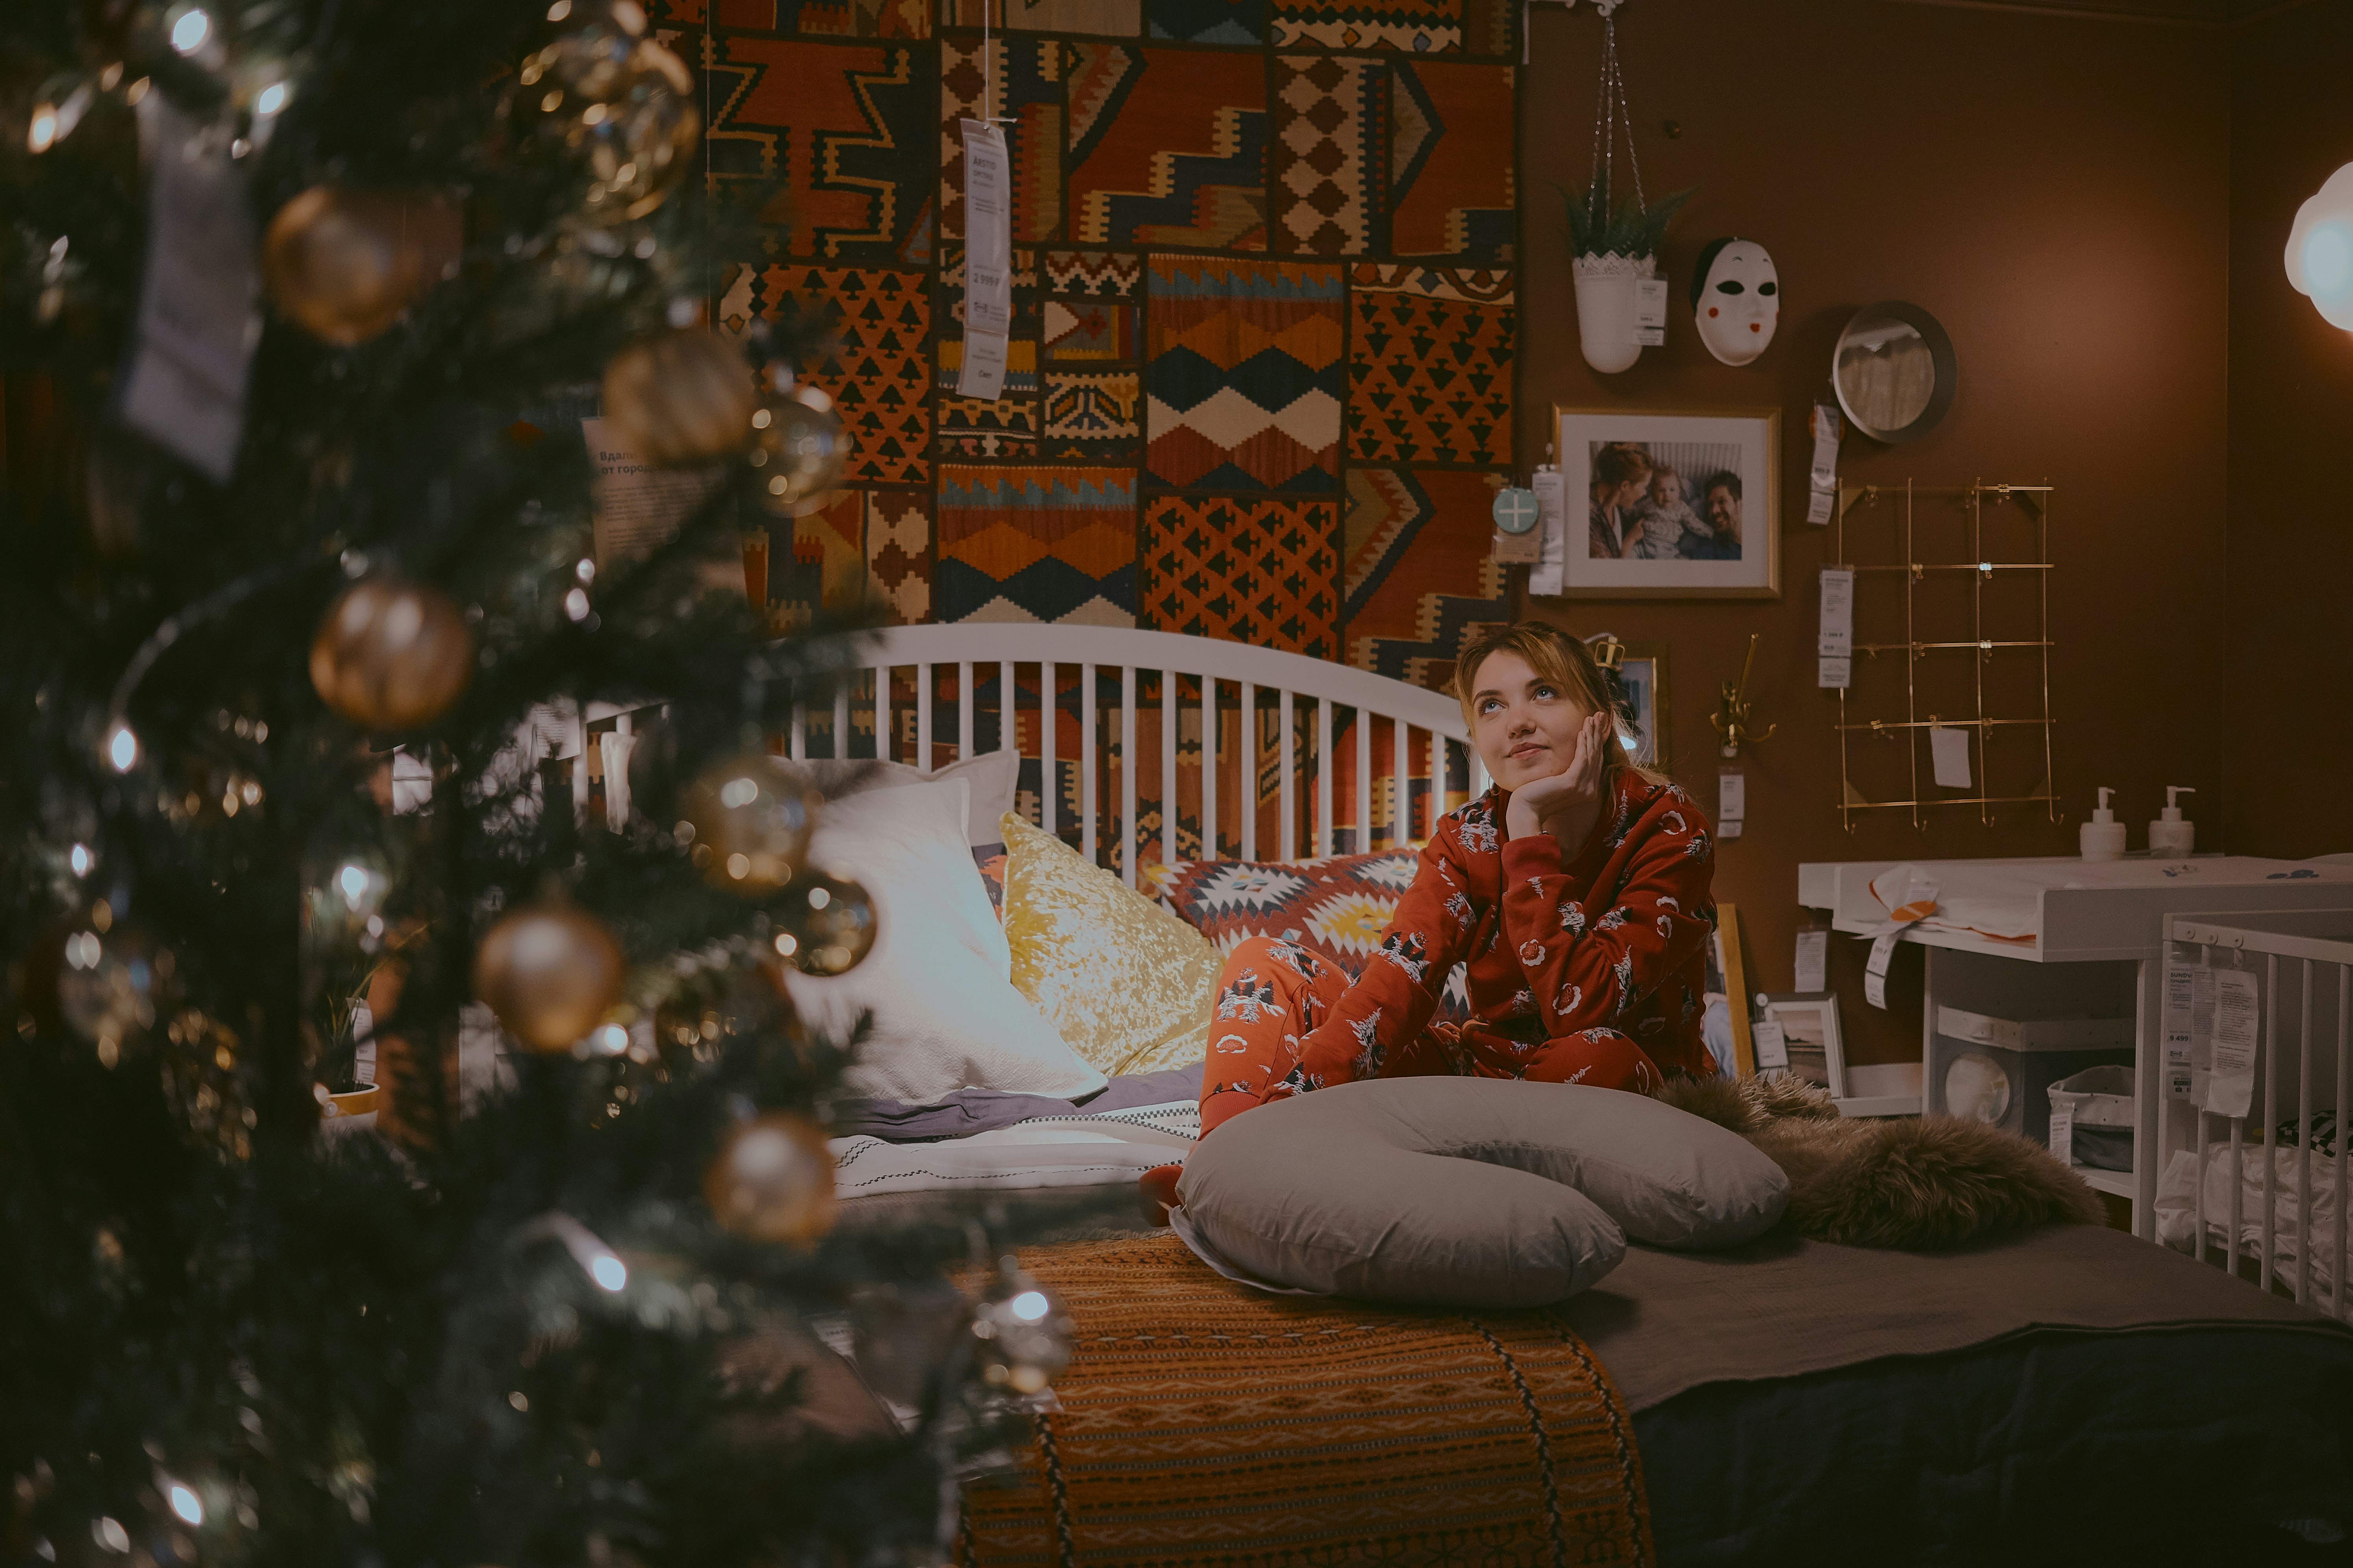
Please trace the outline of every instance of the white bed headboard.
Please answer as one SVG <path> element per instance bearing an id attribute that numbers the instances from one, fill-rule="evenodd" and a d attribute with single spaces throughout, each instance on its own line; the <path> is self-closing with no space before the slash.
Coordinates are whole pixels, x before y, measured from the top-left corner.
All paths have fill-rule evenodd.
<path id="1" fill-rule="evenodd" d="M 1236 840 L 1242 858 L 1287 860 L 1335 853 L 1335 730 L 1353 737 L 1355 849 L 1418 843 L 1444 805 L 1450 765 L 1459 767 L 1474 796 L 1488 784 L 1455 700 L 1415 686 L 1302 655 L 1226 641 L 1122 627 L 963 622 L 887 629 L 859 643 L 849 662 L 855 672 L 834 687 L 830 715 L 818 714 L 829 754 L 855 731 L 853 705 L 871 714 L 877 754 L 930 769 L 937 764 L 934 728 L 953 700 L 955 758 L 976 755 L 976 731 L 987 721 L 991 752 L 1018 745 L 1020 712 L 1036 714 L 1040 766 L 1039 826 L 1050 833 L 1062 829 L 1055 763 L 1077 763 L 1082 851 L 1092 860 L 1117 865 L 1131 887 L 1137 877 L 1136 765 L 1120 766 L 1117 809 L 1096 798 L 1103 769 L 1102 730 L 1115 721 L 1118 758 L 1140 760 L 1139 712 L 1152 716 L 1163 789 L 1177 794 L 1179 716 L 1198 720 L 1201 764 L 1193 797 L 1160 813 L 1158 859 L 1178 860 L 1177 820 L 1187 804 L 1198 813 L 1202 845 Z M 1236 723 L 1252 771 L 1274 763 L 1280 794 L 1275 844 L 1262 846 L 1240 756 L 1220 756 L 1220 714 L 1274 717 L 1272 751 L 1258 755 L 1259 724 Z M 1069 678 L 1096 700 L 1079 701 L 1079 755 L 1058 757 L 1056 727 L 1039 708 Z M 899 757 L 899 727 L 885 711 L 897 671 L 912 671 L 908 691 L 932 695 L 913 701 L 912 756 Z M 805 703 L 793 707 L 789 751 L 796 759 L 810 756 L 811 716 Z M 1219 784 L 1230 777 L 1240 822 L 1219 834 Z M 1376 775 L 1390 781 L 1386 818 L 1376 821 Z M 1415 814 L 1411 781 L 1427 778 L 1429 808 Z M 1313 776 L 1312 798 L 1294 803 L 1294 781 Z"/>

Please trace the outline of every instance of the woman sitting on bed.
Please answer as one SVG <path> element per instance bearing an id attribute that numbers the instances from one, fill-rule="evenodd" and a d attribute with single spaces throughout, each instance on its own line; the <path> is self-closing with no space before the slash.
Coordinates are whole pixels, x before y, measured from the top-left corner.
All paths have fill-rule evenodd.
<path id="1" fill-rule="evenodd" d="M 1223 965 L 1201 1095 L 1203 1133 L 1266 1101 L 1363 1079 L 1447 1074 L 1567 1082 L 1651 1093 L 1666 1074 L 1712 1077 L 1715 1069 L 1701 1032 L 1704 956 L 1713 922 L 1711 836 L 1688 793 L 1623 761 L 1606 681 L 1580 640 L 1547 624 L 1526 622 L 1474 632 L 1457 667 L 1455 690 L 1494 787 L 1440 820 L 1379 946 L 1356 982 L 1294 942 L 1259 937 L 1240 943 Z M 1451 971 L 1465 962 L 1472 1017 L 1459 1026 L 1430 1021 Z"/>

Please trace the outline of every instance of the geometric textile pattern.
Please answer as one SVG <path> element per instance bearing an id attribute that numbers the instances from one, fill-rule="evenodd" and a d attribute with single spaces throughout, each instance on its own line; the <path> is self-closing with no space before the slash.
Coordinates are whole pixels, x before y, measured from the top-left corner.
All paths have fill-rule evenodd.
<path id="1" fill-rule="evenodd" d="M 1082 243 L 1140 246 L 1168 245 L 1251 252 L 1266 249 L 1267 79 L 1264 57 L 1257 51 L 1198 51 L 1096 43 L 1069 45 L 1071 237 Z"/>
<path id="2" fill-rule="evenodd" d="M 1272 39 L 1278 46 L 1389 51 L 1420 54 L 1459 53 L 1463 50 L 1462 0 L 1275 0 Z"/>
<path id="3" fill-rule="evenodd" d="M 1069 300 L 1049 300 L 1042 308 L 1042 340 L 1046 363 L 1052 364 L 1132 363 L 1138 358 L 1139 344 L 1134 305 L 1081 299 Z"/>
<path id="4" fill-rule="evenodd" d="M 1037 399 L 1008 395 L 997 400 L 961 397 L 943 393 L 936 417 L 936 437 L 941 458 L 1030 458 L 1036 455 L 1038 423 Z"/>
<path id="5" fill-rule="evenodd" d="M 1389 175 L 1391 215 L 1389 249 L 1398 256 L 1446 256 L 1486 265 L 1509 265 L 1514 258 L 1514 68 L 1424 60 L 1397 62 L 1392 76 Z"/>
<path id="6" fill-rule="evenodd" d="M 929 37 L 930 5 L 923 0 L 717 0 L 712 19 L 720 28 L 773 31 L 780 28 L 814 36 L 916 38 Z"/>
<path id="7" fill-rule="evenodd" d="M 1146 382 L 1149 481 L 1170 488 L 1330 492 L 1337 489 L 1337 462 L 1345 395 L 1342 272 L 1337 265 L 1265 262 L 1226 258 L 1156 256 L 1150 258 Z"/>
<path id="8" fill-rule="evenodd" d="M 1407 287 L 1367 287 L 1360 280 L 1353 290 L 1349 379 L 1349 457 L 1363 461 L 1496 463 L 1509 460 L 1512 433 L 1514 305 L 1507 277 L 1494 302 L 1472 303 L 1419 285 L 1411 268 L 1397 268 L 1391 275 Z"/>
<path id="9" fill-rule="evenodd" d="M 1009 337 L 1034 340 L 1039 332 L 1040 301 L 1035 251 L 1016 247 L 1010 251 L 1008 274 L 1009 292 Z M 951 322 L 959 335 L 965 324 L 965 248 L 960 241 L 942 245 L 938 317 L 943 333 L 949 333 Z"/>
<path id="10" fill-rule="evenodd" d="M 712 163 L 715 178 L 782 179 L 790 196 L 760 216 L 762 222 L 789 226 L 784 237 L 790 255 L 838 260 L 897 261 L 927 218 L 932 187 L 927 128 L 934 114 L 930 47 L 832 45 L 763 37 L 726 37 L 715 40 L 720 58 L 713 69 Z"/>
<path id="11" fill-rule="evenodd" d="M 771 624 L 782 630 L 804 630 L 819 610 L 839 614 L 857 611 L 867 600 L 867 563 L 861 543 L 863 497 L 860 491 L 837 491 L 816 512 L 770 522 L 769 601 L 776 608 Z"/>
<path id="12" fill-rule="evenodd" d="M 1369 469 L 1351 468 L 1348 516 L 1344 521 L 1344 587 L 1349 610 L 1346 626 L 1349 664 L 1396 679 L 1443 690 L 1465 636 L 1476 625 L 1509 618 L 1503 568 L 1493 560 L 1493 497 L 1508 480 L 1506 474 L 1450 469 Z"/>
<path id="13" fill-rule="evenodd" d="M 1049 458 L 1134 462 L 1140 454 L 1142 432 L 1140 376 L 1134 370 L 1092 373 L 1073 373 L 1050 369 L 1046 374 L 1043 451 Z"/>
<path id="14" fill-rule="evenodd" d="M 933 533 L 930 496 L 925 492 L 902 490 L 867 492 L 864 531 L 864 554 L 875 591 L 895 625 L 921 624 L 932 619 Z"/>
<path id="15" fill-rule="evenodd" d="M 1135 254 L 1050 251 L 1045 254 L 1046 287 L 1056 295 L 1112 299 L 1134 299 L 1140 296 L 1143 269 L 1142 258 Z"/>
<path id="16" fill-rule="evenodd" d="M 1013 1476 L 966 1496 L 965 1563 L 975 1568 L 1022 1563 L 1188 1564 L 1188 1568 L 1333 1564 L 1646 1564 L 1655 1560 L 1653 1522 L 1631 1417 L 1608 1373 L 1557 1309 L 1464 1314 L 1268 1295 L 1204 1269 L 1176 1236 L 1163 1234 L 1038 1249 L 1022 1259 L 1073 1321 L 1070 1367 Z"/>
<path id="17" fill-rule="evenodd" d="M 1127 626 L 1134 626 L 1134 471 L 1126 468 L 942 465 L 937 521 L 936 616 L 941 620 L 1057 622 Z"/>
<path id="18" fill-rule="evenodd" d="M 1050 237 L 1058 232 L 1061 222 L 1063 47 L 1051 41 L 998 40 L 989 46 L 994 66 L 993 94 L 979 38 L 946 38 L 941 43 L 939 191 L 942 237 L 960 237 L 965 234 L 963 121 L 998 117 L 1011 121 L 1002 126 L 1009 158 L 1010 233 L 1015 242 Z"/>
<path id="19" fill-rule="evenodd" d="M 1140 551 L 1139 622 L 1155 629 L 1250 643 L 1329 659 L 1338 655 L 1339 562 L 1336 506 L 1331 500 L 1165 496 L 1148 501 Z"/>
<path id="20" fill-rule="evenodd" d="M 992 0 L 992 5 L 1002 26 L 1022 31 L 1092 34 L 1133 37 L 1140 32 L 1141 0 Z M 953 21 L 961 16 L 952 0 L 949 14 Z"/>
<path id="21" fill-rule="evenodd" d="M 1147 0 L 1148 34 L 1152 38 L 1246 47 L 1264 43 L 1266 37 L 1266 0 Z"/>
<path id="22" fill-rule="evenodd" d="M 1362 256 L 1373 247 L 1377 202 L 1383 191 L 1380 135 L 1382 91 L 1388 73 L 1378 62 L 1319 56 L 1277 56 L 1273 62 L 1273 128 L 1271 154 L 1274 195 L 1273 248 L 1281 252 Z"/>
<path id="23" fill-rule="evenodd" d="M 1140 867 L 1139 889 L 1199 931 L 1221 952 L 1229 952 L 1244 940 L 1259 935 L 1293 941 L 1354 978 L 1377 952 L 1381 936 L 1415 874 L 1419 856 L 1410 848 L 1334 857 L 1303 864 L 1209 860 Z M 1460 1018 L 1468 1012 L 1458 973 L 1448 986 L 1439 1016 Z"/>
<path id="24" fill-rule="evenodd" d="M 762 314 L 773 319 L 786 312 L 829 325 L 829 340 L 802 377 L 832 396 L 848 437 L 847 479 L 886 482 L 923 482 L 929 478 L 930 415 L 924 353 L 931 324 L 927 275 L 881 268 L 770 266 L 761 279 Z"/>

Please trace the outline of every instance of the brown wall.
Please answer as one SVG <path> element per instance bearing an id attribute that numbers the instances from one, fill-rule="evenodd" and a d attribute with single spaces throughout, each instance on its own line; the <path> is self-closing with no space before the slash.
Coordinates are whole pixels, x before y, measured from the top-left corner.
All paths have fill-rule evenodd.
<path id="1" fill-rule="evenodd" d="M 2353 674 L 2353 336 L 2328 324 L 2286 280 L 2282 254 L 2297 206 L 2353 154 L 2353 6 L 2320 0 L 2242 28 L 2233 37 L 2231 124 L 2230 615 L 2224 656 L 2240 674 L 2231 690 L 2229 826 L 2232 847 L 2251 853 L 2296 857 L 2353 848 L 2345 809 L 2353 778 L 2353 725 L 2347 717 Z"/>
<path id="2" fill-rule="evenodd" d="M 1620 11 L 1620 48 L 1649 192 L 1696 186 L 1665 247 L 1673 300 L 1668 342 L 1618 376 L 1595 375 L 1580 360 L 1556 183 L 1581 187 L 1589 165 L 1601 23 L 1589 8 L 1536 7 L 1522 105 L 1525 274 L 1518 438 L 1524 465 L 1542 456 L 1553 402 L 1630 407 L 1778 403 L 1783 414 L 1783 598 L 1778 602 L 1537 603 L 1536 614 L 1668 647 L 1672 769 L 1712 807 L 1716 763 L 1707 716 L 1752 631 L 1763 634 L 1753 692 L 1778 732 L 1747 755 L 1747 836 L 1721 850 L 1716 891 L 1742 912 L 1754 988 L 1788 988 L 1800 860 L 2073 853 L 2094 784 L 2113 784 L 2137 847 L 2166 784 L 2189 784 L 2211 848 L 2224 766 L 2215 724 L 2227 677 L 2204 648 L 2221 632 L 2223 563 L 2228 100 L 2217 31 L 1855 0 L 1636 0 Z M 2050 482 L 2057 488 L 2051 606 L 2060 825 L 2013 805 L 1989 829 L 1973 811 L 1947 807 L 1917 832 L 1904 814 L 1878 814 L 1851 836 L 1841 829 L 1835 696 L 1815 688 L 1816 570 L 1827 560 L 1827 531 L 1804 524 L 1807 407 L 1824 389 L 1835 334 L 1856 307 L 1888 297 L 1916 301 L 1945 323 L 1959 356 L 1959 399 L 1937 430 L 1903 448 L 1849 438 L 1841 476 L 1863 483 Z M 1708 239 L 1735 232 L 1770 248 L 1785 290 L 1778 336 L 1761 361 L 1736 370 L 1708 356 L 1683 305 L 1693 257 Z M 1894 1016 L 1865 1020 L 1856 943 L 1838 942 L 1831 973 L 1863 1060 L 1916 1054 L 1916 987 L 1897 987 Z"/>

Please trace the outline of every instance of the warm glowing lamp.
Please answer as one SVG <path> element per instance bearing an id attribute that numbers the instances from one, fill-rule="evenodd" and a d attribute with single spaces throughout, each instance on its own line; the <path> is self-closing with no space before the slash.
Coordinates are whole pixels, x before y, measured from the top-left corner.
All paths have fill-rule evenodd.
<path id="1" fill-rule="evenodd" d="M 2292 286 L 2307 296 L 2327 321 L 2353 331 L 2353 163 L 2339 168 L 2298 210 L 2285 249 L 2285 266 Z"/>

